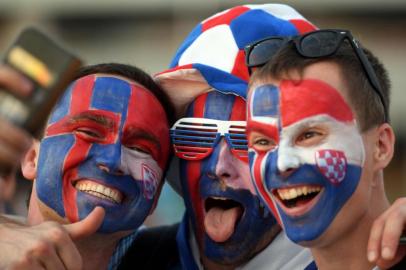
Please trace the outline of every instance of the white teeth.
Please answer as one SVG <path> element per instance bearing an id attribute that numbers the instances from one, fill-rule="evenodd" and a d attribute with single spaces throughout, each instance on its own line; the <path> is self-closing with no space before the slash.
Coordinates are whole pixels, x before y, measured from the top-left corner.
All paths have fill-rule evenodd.
<path id="1" fill-rule="evenodd" d="M 213 199 L 220 200 L 227 200 L 227 198 L 221 197 L 212 197 Z"/>
<path id="2" fill-rule="evenodd" d="M 294 199 L 302 195 L 306 195 L 312 193 L 319 192 L 321 189 L 321 187 L 311 186 L 301 186 L 303 187 L 298 187 L 279 189 L 277 190 L 279 197 L 283 200 L 289 200 Z"/>
<path id="3" fill-rule="evenodd" d="M 94 182 L 84 181 L 86 182 L 79 181 L 75 186 L 79 191 L 85 192 L 100 198 L 109 200 L 118 204 L 121 203 L 122 199 L 122 194 L 117 190 L 112 189 Z"/>

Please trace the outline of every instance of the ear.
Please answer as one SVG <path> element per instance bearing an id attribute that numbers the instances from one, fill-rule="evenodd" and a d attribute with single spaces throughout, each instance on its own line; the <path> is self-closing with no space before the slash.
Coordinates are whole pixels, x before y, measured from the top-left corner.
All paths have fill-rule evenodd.
<path id="1" fill-rule="evenodd" d="M 26 153 L 22 160 L 21 164 L 22 172 L 23 175 L 26 179 L 33 180 L 36 178 L 37 168 L 37 164 L 39 152 L 39 143 L 36 139 L 30 148 Z"/>
<path id="2" fill-rule="evenodd" d="M 377 132 L 377 137 L 376 137 L 374 153 L 375 169 L 384 169 L 389 163 L 392 160 L 394 153 L 395 136 L 392 128 L 387 122 L 378 127 Z"/>

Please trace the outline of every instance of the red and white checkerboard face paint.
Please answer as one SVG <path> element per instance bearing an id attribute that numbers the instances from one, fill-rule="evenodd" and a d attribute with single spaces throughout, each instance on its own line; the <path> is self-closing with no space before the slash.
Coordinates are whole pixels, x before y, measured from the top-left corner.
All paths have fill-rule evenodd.
<path id="1" fill-rule="evenodd" d="M 42 203 L 62 217 L 72 222 L 83 219 L 97 206 L 102 206 L 107 213 L 99 232 L 112 232 L 135 229 L 142 224 L 149 213 L 157 197 L 159 186 L 162 180 L 162 173 L 169 155 L 169 130 L 163 107 L 152 93 L 131 81 L 119 77 L 99 74 L 86 76 L 73 82 L 55 108 L 50 117 L 44 138 L 41 142 L 36 187 L 37 194 Z"/>
<path id="2" fill-rule="evenodd" d="M 251 172 L 254 184 L 258 193 L 274 214 L 285 230 L 289 238 L 295 242 L 310 241 L 319 237 L 329 226 L 343 206 L 352 195 L 359 183 L 364 159 L 364 148 L 362 138 L 357 126 L 352 110 L 337 90 L 323 81 L 306 79 L 300 82 L 282 81 L 278 87 L 273 85 L 262 85 L 253 89 L 249 98 L 247 129 L 250 151 L 249 155 Z M 267 146 L 263 148 L 263 142 L 269 142 Z"/>

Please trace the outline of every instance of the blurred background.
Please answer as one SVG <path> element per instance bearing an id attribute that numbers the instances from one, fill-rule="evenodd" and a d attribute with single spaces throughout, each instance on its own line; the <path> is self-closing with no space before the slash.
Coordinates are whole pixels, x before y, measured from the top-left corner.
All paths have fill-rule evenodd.
<path id="1" fill-rule="evenodd" d="M 105 62 L 118 62 L 132 64 L 140 67 L 152 74 L 162 71 L 167 67 L 178 46 L 197 23 L 219 11 L 241 4 L 260 4 L 269 2 L 261 1 L 211 0 L 204 1 L 194 0 L 113 0 L 71 0 L 67 1 L 53 0 L 0 0 L 0 52 L 4 52 L 22 28 L 31 25 L 35 25 L 55 38 L 90 64 Z M 393 85 L 391 115 L 397 138 L 395 158 L 385 173 L 386 188 L 391 201 L 400 196 L 406 196 L 406 123 L 404 119 L 406 115 L 406 73 L 404 69 L 406 61 L 406 0 L 327 0 L 322 0 L 290 1 L 278 2 L 291 5 L 320 28 L 341 28 L 350 29 L 359 40 L 379 57 L 387 67 Z M 152 225 L 170 223 L 180 220 L 184 209 L 182 199 L 166 185 L 155 213 L 146 223 Z M 8 212 L 25 215 L 26 211 L 25 203 L 30 183 L 25 180 L 19 180 L 17 194 L 12 203 L 7 206 Z"/>

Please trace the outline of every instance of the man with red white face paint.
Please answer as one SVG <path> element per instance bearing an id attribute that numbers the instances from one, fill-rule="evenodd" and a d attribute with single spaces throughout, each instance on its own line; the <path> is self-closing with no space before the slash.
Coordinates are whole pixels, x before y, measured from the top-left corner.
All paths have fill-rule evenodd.
<path id="1" fill-rule="evenodd" d="M 71 223 L 76 229 L 68 225 L 59 229 L 49 236 L 52 243 L 57 238 L 62 240 L 48 253 L 34 248 L 32 254 L 24 255 L 20 260 L 6 265 L 25 267 L 24 260 L 28 261 L 33 270 L 38 264 L 47 269 L 81 269 L 81 264 L 86 269 L 115 269 L 128 244 L 120 244 L 115 252 L 120 239 L 128 235 L 124 240 L 132 242 L 138 228 L 153 210 L 159 195 L 169 155 L 169 123 L 166 117 L 171 111 L 170 104 L 162 90 L 157 86 L 149 75 L 134 67 L 117 64 L 103 64 L 81 69 L 77 78 L 69 87 L 52 112 L 40 143 L 35 143 L 25 156 L 22 166 L 24 177 L 34 180 L 27 221 L 33 228 L 45 221 L 55 221 L 62 224 Z M 101 206 L 105 211 L 104 219 L 93 222 L 93 232 L 97 230 L 95 234 L 87 232 L 87 237 L 71 244 L 79 225 L 84 222 L 94 209 Z"/>
<path id="2" fill-rule="evenodd" d="M 374 220 L 390 206 L 384 191 L 382 171 L 390 161 L 393 155 L 394 136 L 392 128 L 387 122 L 389 87 L 386 71 L 376 58 L 367 51 L 363 51 L 347 30 L 320 30 L 294 39 L 295 43 L 288 40 L 282 43 L 275 39 L 267 41 L 268 45 L 276 41 L 281 49 L 273 51 L 273 58 L 268 52 L 262 64 L 258 59 L 265 56 L 266 50 L 255 55 L 263 44 L 252 45 L 247 57 L 248 66 L 255 67 L 265 66 L 254 73 L 251 83 L 248 105 L 247 135 L 250 149 L 250 163 L 252 178 L 258 194 L 277 218 L 287 235 L 293 242 L 309 247 L 319 269 L 373 269 L 375 257 L 366 254 L 369 232 Z M 322 51 L 327 43 L 332 51 Z M 406 266 L 400 262 L 397 267 Z M 397 262 L 403 257 L 400 253 Z"/>
<path id="3" fill-rule="evenodd" d="M 248 70 L 244 63 L 244 47 L 249 43 L 271 35 L 296 35 L 316 28 L 289 6 L 274 4 L 238 6 L 211 16 L 196 27 L 180 47 L 171 64 L 171 69 L 155 76 L 174 103 L 179 119 L 171 131 L 172 142 L 179 161 L 180 183 L 174 183 L 180 188 L 185 202 L 186 212 L 177 236 L 182 269 L 303 269 L 313 261 L 308 251 L 291 244 L 280 231 L 273 216 L 262 206 L 250 180 L 247 159 L 247 146 L 244 134 L 246 117 L 245 100 L 249 75 Z"/>

